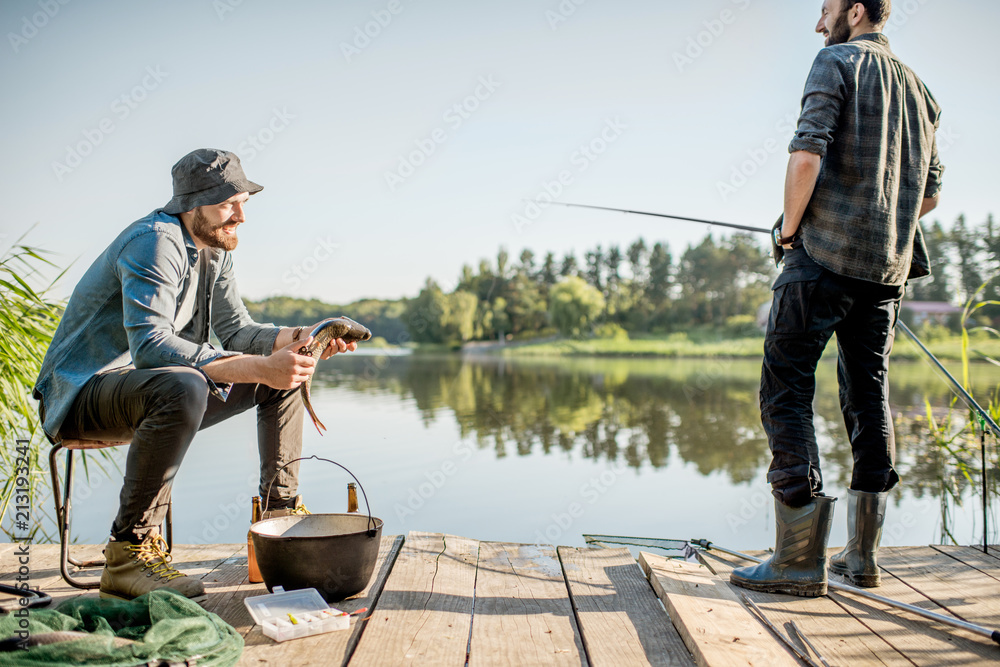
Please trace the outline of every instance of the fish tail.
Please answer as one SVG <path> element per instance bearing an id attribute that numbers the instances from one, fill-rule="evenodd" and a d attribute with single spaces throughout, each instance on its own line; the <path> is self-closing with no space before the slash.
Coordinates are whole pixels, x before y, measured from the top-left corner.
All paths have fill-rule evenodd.
<path id="1" fill-rule="evenodd" d="M 323 435 L 325 430 L 327 430 L 325 426 L 319 419 L 314 410 L 310 400 L 310 392 L 311 378 L 301 385 L 300 391 L 303 402 L 310 416 L 320 435 Z"/>

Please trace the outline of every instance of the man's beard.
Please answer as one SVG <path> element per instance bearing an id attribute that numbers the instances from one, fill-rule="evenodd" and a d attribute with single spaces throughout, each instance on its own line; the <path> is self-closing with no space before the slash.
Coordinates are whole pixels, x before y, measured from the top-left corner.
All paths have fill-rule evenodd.
<path id="1" fill-rule="evenodd" d="M 236 234 L 230 235 L 225 234 L 222 228 L 231 223 L 227 223 L 213 228 L 210 222 L 200 210 L 196 210 L 194 216 L 192 227 L 192 234 L 209 247 L 232 251 L 237 247 L 238 241 Z"/>
<path id="2" fill-rule="evenodd" d="M 845 43 L 849 41 L 851 37 L 851 29 L 848 20 L 847 11 L 842 11 L 836 20 L 832 28 L 826 41 L 826 46 L 830 46 Z"/>

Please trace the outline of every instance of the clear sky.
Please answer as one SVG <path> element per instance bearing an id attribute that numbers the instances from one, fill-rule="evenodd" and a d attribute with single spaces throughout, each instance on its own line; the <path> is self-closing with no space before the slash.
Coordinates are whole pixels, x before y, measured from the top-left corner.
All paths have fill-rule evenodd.
<path id="1" fill-rule="evenodd" d="M 823 39 L 814 33 L 821 0 L 613 0 L 353 0 L 349 2 L 234 0 L 117 1 L 111 0 L 5 0 L 0 6 L 0 64 L 4 93 L 0 131 L 0 245 L 7 246 L 36 222 L 26 241 L 58 253 L 57 262 L 76 262 L 62 285 L 65 293 L 121 229 L 171 198 L 170 166 L 197 147 L 225 148 L 241 154 L 248 177 L 266 187 L 250 202 L 235 256 L 242 293 L 251 298 L 292 293 L 339 303 L 366 297 L 414 296 L 428 275 L 450 288 L 464 263 L 476 264 L 503 245 L 514 258 L 523 250 L 583 253 L 592 246 L 666 241 L 675 252 L 707 233 L 700 225 L 552 207 L 530 217 L 522 199 L 539 197 L 548 184 L 559 200 L 656 211 L 768 227 L 780 212 L 786 154 L 806 75 Z M 975 223 L 996 211 L 1000 135 L 995 126 L 1000 100 L 1000 53 L 994 45 L 1000 3 L 984 0 L 897 0 L 888 34 L 895 52 L 923 78 L 943 108 L 941 147 L 947 170 L 939 219 L 949 223 L 963 211 Z"/>

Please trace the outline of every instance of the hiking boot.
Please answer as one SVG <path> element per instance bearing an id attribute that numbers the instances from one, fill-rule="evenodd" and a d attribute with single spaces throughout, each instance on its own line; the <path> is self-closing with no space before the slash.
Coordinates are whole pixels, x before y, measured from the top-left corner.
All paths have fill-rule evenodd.
<path id="1" fill-rule="evenodd" d="M 296 495 L 294 499 L 291 507 L 280 509 L 268 509 L 263 512 L 261 520 L 292 515 L 306 515 L 311 514 L 303 503 L 301 495 Z"/>
<path id="2" fill-rule="evenodd" d="M 167 545 L 163 537 L 151 530 L 140 544 L 110 540 L 104 551 L 106 562 L 100 581 L 100 597 L 130 600 L 153 590 L 170 588 L 201 605 L 208 599 L 202 582 L 178 571 L 170 565 L 171 557 L 167 550 Z"/>
<path id="3" fill-rule="evenodd" d="M 878 493 L 848 490 L 848 542 L 844 550 L 832 557 L 830 564 L 830 572 L 846 577 L 850 582 L 859 587 L 872 588 L 880 586 L 880 573 L 877 563 L 877 552 L 880 542 L 887 502 L 888 492 Z"/>
<path id="4" fill-rule="evenodd" d="M 731 583 L 750 590 L 771 593 L 781 593 L 809 597 L 820 597 L 827 593 L 827 560 L 826 549 L 832 523 L 833 510 L 836 498 L 818 495 L 802 508 L 791 508 L 775 499 L 777 532 L 775 550 L 771 558 L 758 565 L 735 569 L 730 576 Z"/>

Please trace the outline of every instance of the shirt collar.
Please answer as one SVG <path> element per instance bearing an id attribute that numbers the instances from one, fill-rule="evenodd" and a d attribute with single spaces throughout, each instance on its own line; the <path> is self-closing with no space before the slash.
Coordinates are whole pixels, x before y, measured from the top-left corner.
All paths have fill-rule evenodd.
<path id="1" fill-rule="evenodd" d="M 190 265 L 193 266 L 197 263 L 199 254 L 198 250 L 187 228 L 180 219 L 179 216 L 173 216 L 177 218 L 177 223 L 181 229 Z"/>
<path id="2" fill-rule="evenodd" d="M 873 32 L 856 36 L 850 40 L 851 42 L 858 41 L 872 41 L 889 48 L 889 40 L 883 33 Z"/>

